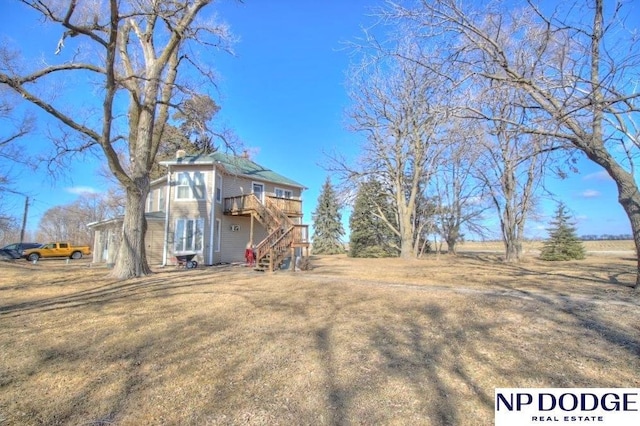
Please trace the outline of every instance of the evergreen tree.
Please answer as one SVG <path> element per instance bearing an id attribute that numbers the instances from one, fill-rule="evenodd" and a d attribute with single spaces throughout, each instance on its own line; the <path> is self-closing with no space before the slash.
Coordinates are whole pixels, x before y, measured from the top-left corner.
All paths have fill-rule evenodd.
<path id="1" fill-rule="evenodd" d="M 337 254 L 345 252 L 341 239 L 344 235 L 344 231 L 341 220 L 340 208 L 336 193 L 330 181 L 329 177 L 327 177 L 318 200 L 318 204 L 316 209 L 312 215 L 314 223 L 313 250 L 314 254 Z"/>
<path id="2" fill-rule="evenodd" d="M 382 216 L 393 222 L 393 212 L 387 195 L 383 192 L 381 184 L 374 180 L 360 184 L 356 197 L 352 214 L 350 218 L 350 234 L 349 257 L 387 257 L 399 255 L 399 239 L 384 221 Z"/>
<path id="3" fill-rule="evenodd" d="M 585 251 L 581 241 L 578 238 L 569 214 L 564 203 L 560 203 L 556 211 L 554 219 L 550 222 L 552 227 L 548 229 L 550 237 L 545 243 L 541 251 L 540 259 L 552 261 L 558 261 L 578 259 L 585 259 Z"/>

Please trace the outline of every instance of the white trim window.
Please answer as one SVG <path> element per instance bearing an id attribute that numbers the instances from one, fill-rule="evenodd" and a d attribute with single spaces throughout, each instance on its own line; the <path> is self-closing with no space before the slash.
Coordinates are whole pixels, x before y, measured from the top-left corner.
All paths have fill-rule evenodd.
<path id="1" fill-rule="evenodd" d="M 215 180 L 216 184 L 215 191 L 215 198 L 216 202 L 221 203 L 222 203 L 222 181 L 221 183 L 222 178 L 221 175 L 220 175 L 216 173 Z"/>
<path id="2" fill-rule="evenodd" d="M 176 191 L 176 200 L 201 200 L 206 198 L 205 172 L 199 172 L 181 172 L 177 174 Z"/>
<path id="3" fill-rule="evenodd" d="M 176 253 L 189 252 L 202 252 L 203 244 L 204 219 L 177 219 L 174 236 L 174 249 Z"/>
<path id="4" fill-rule="evenodd" d="M 293 194 L 291 190 L 284 189 L 276 187 L 275 190 L 275 196 L 278 198 L 285 198 L 289 199 L 293 198 Z"/>
<path id="5" fill-rule="evenodd" d="M 147 201 L 146 212 L 152 212 L 153 210 L 154 190 L 150 190 L 147 196 Z"/>
<path id="6" fill-rule="evenodd" d="M 157 211 L 165 211 L 165 207 L 166 202 L 165 197 L 165 189 L 164 187 L 158 189 L 158 195 L 159 193 L 158 202 L 158 207 Z"/>

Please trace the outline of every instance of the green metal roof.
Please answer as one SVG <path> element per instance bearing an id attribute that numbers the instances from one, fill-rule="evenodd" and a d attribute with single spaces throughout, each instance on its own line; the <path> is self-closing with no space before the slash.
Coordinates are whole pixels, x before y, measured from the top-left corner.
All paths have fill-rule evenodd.
<path id="1" fill-rule="evenodd" d="M 304 185 L 277 173 L 272 170 L 260 165 L 245 157 L 232 155 L 221 152 L 213 152 L 215 153 L 204 155 L 185 155 L 184 157 L 172 160 L 159 162 L 160 164 L 173 166 L 176 165 L 199 165 L 214 164 L 222 166 L 225 171 L 230 174 L 244 176 L 256 180 L 260 180 L 285 185 L 297 187 L 305 189 Z"/>

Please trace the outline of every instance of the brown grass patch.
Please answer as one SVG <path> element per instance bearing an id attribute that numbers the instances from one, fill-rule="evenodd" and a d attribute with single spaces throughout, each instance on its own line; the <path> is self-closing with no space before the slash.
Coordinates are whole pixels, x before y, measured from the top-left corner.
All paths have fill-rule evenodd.
<path id="1" fill-rule="evenodd" d="M 240 267 L 161 270 L 149 277 L 123 282 L 110 279 L 105 268 L 88 268 L 86 263 L 54 261 L 2 263 L 0 269 L 0 425 L 58 424 L 253 424 L 444 424 L 492 425 L 494 387 L 640 387 L 640 295 L 630 287 L 634 281 L 634 262 L 631 258 L 590 256 L 586 261 L 551 263 L 531 259 L 520 265 L 505 265 L 493 254 L 480 253 L 405 261 L 397 259 L 350 259 L 344 256 L 314 258 L 311 272 L 264 274 Z"/>

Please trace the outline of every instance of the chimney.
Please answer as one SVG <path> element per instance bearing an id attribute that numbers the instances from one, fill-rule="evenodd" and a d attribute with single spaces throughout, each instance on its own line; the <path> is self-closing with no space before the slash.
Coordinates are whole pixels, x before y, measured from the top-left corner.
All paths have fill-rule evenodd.
<path id="1" fill-rule="evenodd" d="M 186 151 L 182 149 L 180 149 L 176 151 L 176 159 L 179 160 L 183 159 L 185 157 L 186 153 Z"/>

